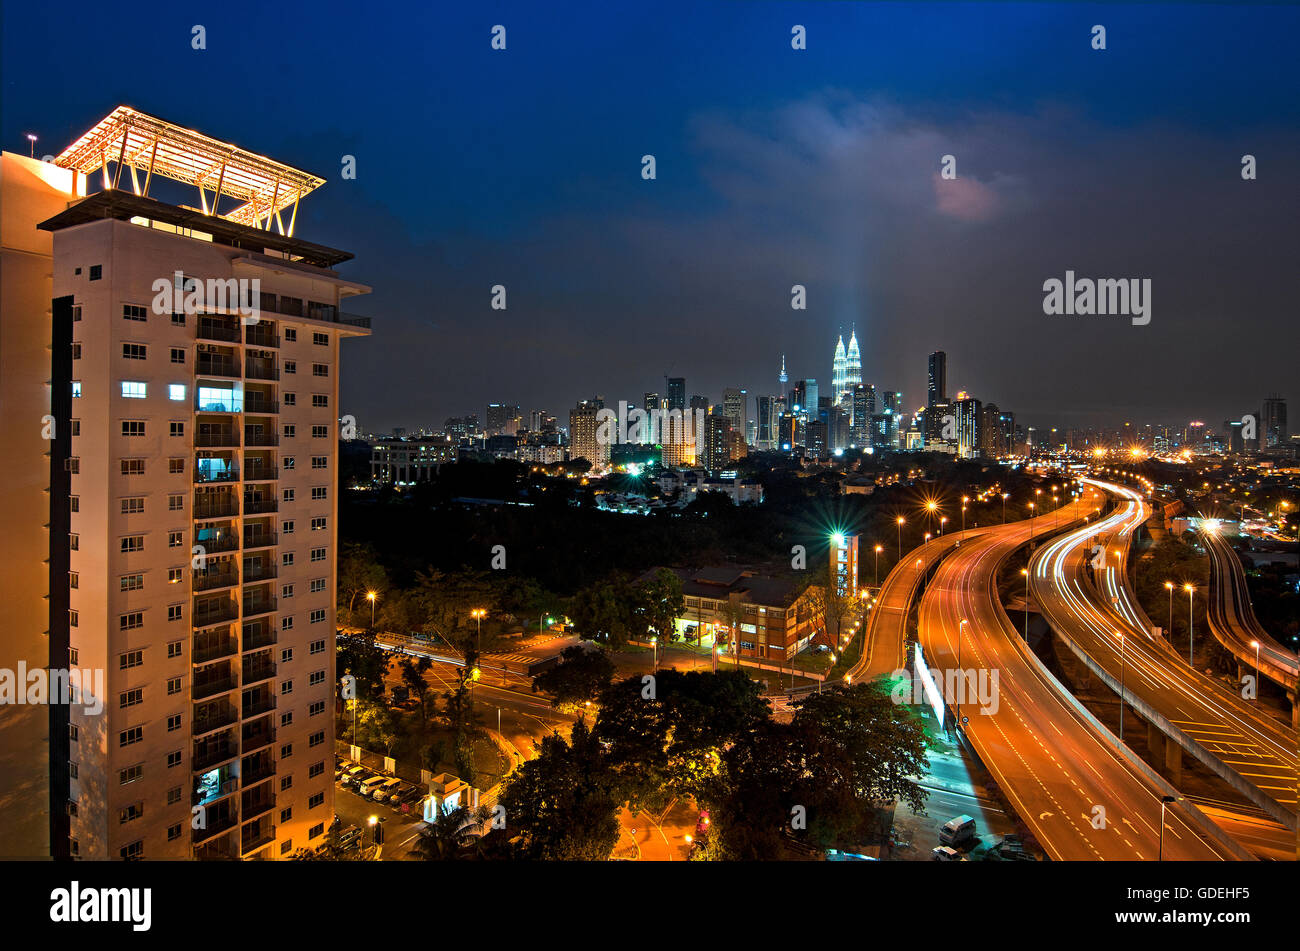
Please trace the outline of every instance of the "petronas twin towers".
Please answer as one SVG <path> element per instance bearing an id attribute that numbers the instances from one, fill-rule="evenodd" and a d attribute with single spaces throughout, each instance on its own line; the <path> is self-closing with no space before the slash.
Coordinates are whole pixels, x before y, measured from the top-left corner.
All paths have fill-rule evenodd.
<path id="1" fill-rule="evenodd" d="M 833 363 L 832 388 L 834 404 L 839 405 L 852 402 L 854 387 L 862 383 L 862 370 L 861 357 L 855 331 L 852 330 L 847 350 L 841 333 L 836 346 Z"/>

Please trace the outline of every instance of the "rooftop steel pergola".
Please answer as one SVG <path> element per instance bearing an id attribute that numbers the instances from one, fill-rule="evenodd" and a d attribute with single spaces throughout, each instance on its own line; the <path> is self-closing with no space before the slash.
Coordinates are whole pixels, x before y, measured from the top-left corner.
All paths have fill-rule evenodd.
<path id="1" fill-rule="evenodd" d="M 324 183 L 323 179 L 239 147 L 147 115 L 129 107 L 119 106 L 58 156 L 53 163 L 88 176 L 97 170 L 102 171 L 104 189 L 117 188 L 124 168 L 129 172 L 131 189 L 138 195 L 148 196 L 151 180 L 155 175 L 198 187 L 201 213 L 269 231 L 273 220 L 281 235 L 293 236 L 299 199 Z M 222 197 L 240 203 L 225 213 L 219 211 Z M 280 212 L 292 205 L 287 227 Z M 116 165 L 110 177 L 109 163 Z"/>

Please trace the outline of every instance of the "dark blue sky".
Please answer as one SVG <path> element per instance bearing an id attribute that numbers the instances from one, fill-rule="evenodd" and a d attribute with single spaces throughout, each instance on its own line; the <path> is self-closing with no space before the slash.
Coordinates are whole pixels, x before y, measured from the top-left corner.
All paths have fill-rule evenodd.
<path id="1" fill-rule="evenodd" d="M 1280 6 L 834 3 L 500 4 L 132 4 L 128 9 L 79 2 L 4 6 L 2 142 L 16 152 L 35 131 L 41 153 L 56 152 L 121 102 L 315 172 L 328 180 L 301 208 L 298 235 L 355 252 L 343 272 L 377 289 L 352 309 L 375 316 L 373 337 L 345 346 L 343 411 L 355 413 L 363 430 L 432 424 L 501 399 L 562 415 L 580 397 L 637 398 L 669 372 L 716 401 L 726 384 L 773 392 L 782 351 L 791 375 L 828 381 L 836 330 L 857 325 L 867 380 L 923 403 L 926 353 L 947 350 L 950 384 L 1041 424 L 1240 417 L 1273 390 L 1297 400 L 1296 222 L 1300 207 L 1300 97 L 1293 61 L 1300 9 Z M 1042 282 L 1069 269 L 1088 276 L 1152 278 L 1153 322 L 1044 316 Z M 941 154 L 956 155 L 958 182 L 937 180 Z M 1240 181 L 1241 154 L 1258 156 L 1259 181 Z M 808 286 L 809 310 L 790 310 L 791 284 Z M 489 287 L 507 285 L 509 310 L 489 309 Z M 808 50 L 790 49 L 790 27 L 807 26 Z M 658 180 L 640 179 L 642 154 L 656 155 Z M 1091 25 L 1106 25 L 1107 50 L 1090 49 Z M 342 155 L 357 156 L 357 180 L 340 179 Z M 490 49 L 490 28 L 506 25 L 507 50 Z M 207 50 L 190 49 L 192 25 L 206 27 Z"/>

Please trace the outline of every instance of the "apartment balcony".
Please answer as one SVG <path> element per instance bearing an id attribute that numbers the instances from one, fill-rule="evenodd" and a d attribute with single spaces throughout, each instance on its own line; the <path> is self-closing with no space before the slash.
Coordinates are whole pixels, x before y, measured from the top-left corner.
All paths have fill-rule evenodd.
<path id="1" fill-rule="evenodd" d="M 238 467 L 233 465 L 224 468 L 208 467 L 201 467 L 196 465 L 194 469 L 194 483 L 199 484 L 217 484 L 232 483 L 239 480 L 239 474 Z"/>
<path id="2" fill-rule="evenodd" d="M 279 478 L 278 472 L 278 468 L 273 466 L 256 466 L 248 465 L 245 472 L 243 481 L 248 482 L 255 482 L 274 481 Z"/>
<path id="3" fill-rule="evenodd" d="M 245 448 L 267 448 L 279 446 L 279 441 L 278 434 L 274 432 L 260 432 L 250 429 L 245 429 L 244 444 Z"/>
<path id="4" fill-rule="evenodd" d="M 239 343 L 241 339 L 240 326 L 238 322 L 233 320 L 222 320 L 200 315 L 196 322 L 196 332 L 199 340 L 213 340 L 231 343 Z"/>
<path id="5" fill-rule="evenodd" d="M 225 762 L 238 758 L 240 754 L 232 729 L 227 731 L 194 743 L 191 765 L 192 772 L 204 772 Z"/>
<path id="6" fill-rule="evenodd" d="M 194 637 L 191 654 L 192 664 L 198 666 L 209 664 L 226 657 L 232 657 L 239 652 L 239 645 L 237 639 L 229 635 L 228 628 L 221 636 L 205 637 L 198 635 Z"/>
<path id="7" fill-rule="evenodd" d="M 238 433 L 233 431 L 205 431 L 201 430 L 195 433 L 195 448 L 238 448 L 240 444 Z"/>
<path id="8" fill-rule="evenodd" d="M 274 331 L 263 327 L 259 324 L 250 324 L 245 327 L 245 344 L 249 346 L 275 348 L 280 347 L 280 337 Z"/>
<path id="9" fill-rule="evenodd" d="M 243 666 L 243 686 L 248 687 L 262 681 L 274 678 L 276 674 L 276 662 L 266 659 L 255 659 L 253 660 L 246 660 Z"/>
<path id="10" fill-rule="evenodd" d="M 192 734 L 194 738 L 223 729 L 239 721 L 239 710 L 234 704 L 227 701 L 212 702 L 194 704 L 192 723 Z"/>
<path id="11" fill-rule="evenodd" d="M 246 496 L 244 502 L 244 512 L 246 516 L 275 513 L 278 509 L 277 499 L 273 497 Z"/>
<path id="12" fill-rule="evenodd" d="M 239 787 L 239 776 L 230 774 L 230 768 L 226 767 L 218 773 L 218 779 L 198 782 L 192 793 L 192 806 L 199 805 L 206 805 L 216 801 L 237 791 Z"/>
<path id="13" fill-rule="evenodd" d="M 201 529 L 199 535 L 195 540 L 195 544 L 202 546 L 206 554 L 215 554 L 233 551 L 239 548 L 239 538 L 232 527 L 217 534 L 204 537 Z M 199 516 L 197 520 L 203 520 L 203 516 Z"/>
<path id="14" fill-rule="evenodd" d="M 195 375 L 202 377 L 223 377 L 237 379 L 241 376 L 239 363 L 233 359 L 224 359 L 201 353 L 196 360 L 195 367 Z"/>
<path id="15" fill-rule="evenodd" d="M 245 791 L 241 794 L 241 803 L 240 814 L 242 820 L 252 820 L 274 809 L 276 805 L 276 795 L 272 788 L 272 784 L 265 784 L 253 790 Z"/>
<path id="16" fill-rule="evenodd" d="M 264 817 L 241 828 L 241 857 L 246 857 L 252 852 L 273 842 L 275 838 L 275 826 Z"/>
<path id="17" fill-rule="evenodd" d="M 196 493 L 192 508 L 192 519 L 197 520 L 204 520 L 235 517 L 239 515 L 239 503 L 238 496 L 228 493 L 219 494 L 208 492 Z"/>
<path id="18" fill-rule="evenodd" d="M 250 697 L 254 692 L 250 691 L 244 694 L 242 706 L 242 716 L 247 719 L 274 711 L 277 705 L 277 700 L 275 695 L 269 691 L 265 691 L 259 695 Z"/>
<path id="19" fill-rule="evenodd" d="M 244 627 L 242 650 L 246 652 L 272 646 L 277 643 L 277 633 L 273 625 L 264 620 L 260 620 Z"/>
<path id="20" fill-rule="evenodd" d="M 245 756 L 241 761 L 240 775 L 243 787 L 248 788 L 275 775 L 276 771 L 276 764 L 270 749 L 265 749 L 250 756 Z"/>
<path id="21" fill-rule="evenodd" d="M 273 562 L 251 565 L 246 560 L 243 571 L 244 584 L 248 584 L 275 579 L 277 575 L 277 565 Z"/>
<path id="22" fill-rule="evenodd" d="M 277 533 L 273 530 L 251 531 L 246 527 L 243 538 L 243 547 L 245 551 L 275 546 Z"/>
<path id="23" fill-rule="evenodd" d="M 238 686 L 236 676 L 231 672 L 227 672 L 222 675 L 199 681 L 197 677 L 191 688 L 191 696 L 193 700 L 199 701 L 215 697 L 233 690 Z"/>
<path id="24" fill-rule="evenodd" d="M 353 314 L 341 313 L 338 322 L 346 325 L 353 326 L 369 330 L 371 326 L 371 318 L 367 316 L 361 316 Z"/>
<path id="25" fill-rule="evenodd" d="M 206 571 L 195 571 L 192 575 L 192 590 L 196 593 L 209 591 L 236 586 L 240 583 L 238 570 L 208 570 Z"/>
<path id="26" fill-rule="evenodd" d="M 249 380 L 279 381 L 280 377 L 280 372 L 278 368 L 261 361 L 245 360 L 245 378 Z"/>
<path id="27" fill-rule="evenodd" d="M 204 811 L 206 820 L 203 828 L 193 830 L 192 842 L 197 846 L 201 843 L 213 840 L 235 828 L 239 820 L 229 802 L 221 802 L 216 804 L 227 808 L 209 808 Z M 221 843 L 212 841 L 213 851 L 201 855 L 196 848 L 196 856 L 206 858 L 236 858 L 228 846 L 223 848 Z"/>
<path id="28" fill-rule="evenodd" d="M 245 414 L 278 414 L 280 410 L 279 402 L 272 400 L 257 400 L 246 397 L 245 402 Z"/>
<path id="29" fill-rule="evenodd" d="M 245 723 L 242 728 L 242 735 L 241 754 L 247 755 L 271 744 L 275 741 L 276 733 L 275 727 L 271 725 L 271 718 L 267 716 L 256 721 L 252 724 Z"/>
<path id="30" fill-rule="evenodd" d="M 196 603 L 191 615 L 191 623 L 193 628 L 201 628 L 213 626 L 235 620 L 238 616 L 238 608 L 235 601 L 227 598 L 220 601 L 209 601 Z"/>

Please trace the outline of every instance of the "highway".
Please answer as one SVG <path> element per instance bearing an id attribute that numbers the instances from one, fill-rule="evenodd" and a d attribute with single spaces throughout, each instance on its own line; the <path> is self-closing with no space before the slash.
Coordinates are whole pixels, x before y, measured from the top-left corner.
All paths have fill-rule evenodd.
<path id="1" fill-rule="evenodd" d="M 941 562 L 920 604 L 920 638 L 930 667 L 998 674 L 997 705 L 984 709 L 968 700 L 961 708 L 965 736 L 1044 850 L 1055 860 L 1223 860 L 1250 856 L 1185 801 L 1168 805 L 1161 846 L 1162 797 L 1176 792 L 1134 756 L 1117 748 L 1116 739 L 1087 713 L 1034 657 L 999 602 L 995 584 L 999 567 L 1031 537 L 1029 522 L 1020 522 L 962 545 Z M 1061 508 L 1064 527 L 1091 512 L 1092 502 L 1076 502 Z M 1039 518 L 1034 527 L 1034 535 L 1053 531 L 1051 518 Z"/>
<path id="2" fill-rule="evenodd" d="M 1031 589 L 1045 617 L 1088 666 L 1118 692 L 1122 676 L 1124 699 L 1166 735 L 1278 821 L 1295 831 L 1297 738 L 1265 710 L 1192 667 L 1163 638 L 1154 635 L 1129 586 L 1126 567 L 1133 531 L 1150 516 L 1151 508 L 1139 492 L 1117 484 L 1084 480 L 1086 484 L 1120 500 L 1115 509 L 1092 525 L 1071 531 L 1041 547 L 1031 562 Z M 1104 546 L 1105 565 L 1091 567 L 1095 545 Z"/>
<path id="3" fill-rule="evenodd" d="M 1207 615 L 1211 632 L 1220 643 L 1249 668 L 1258 664 L 1260 675 L 1268 677 L 1286 688 L 1295 709 L 1295 698 L 1300 671 L 1300 658 L 1269 635 L 1259 623 L 1252 608 L 1244 569 L 1231 544 L 1210 522 L 1208 529 L 1200 534 L 1211 560 L 1211 580 Z"/>

